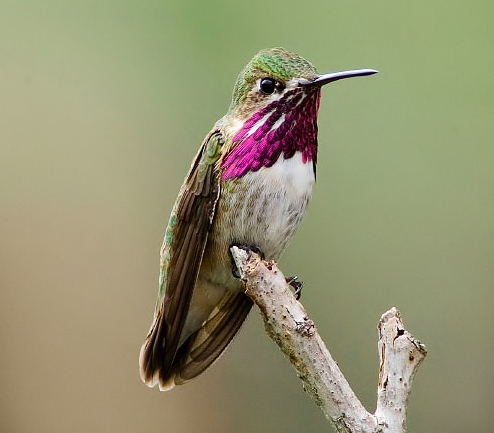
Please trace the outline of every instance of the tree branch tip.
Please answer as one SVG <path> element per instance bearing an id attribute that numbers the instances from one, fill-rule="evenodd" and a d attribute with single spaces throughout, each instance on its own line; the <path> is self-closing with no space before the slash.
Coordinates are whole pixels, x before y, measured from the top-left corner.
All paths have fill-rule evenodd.
<path id="1" fill-rule="evenodd" d="M 384 341 L 393 342 L 393 345 L 397 344 L 396 339 L 403 338 L 407 341 L 406 345 L 411 344 L 418 352 L 422 360 L 427 354 L 427 347 L 417 339 L 413 337 L 411 333 L 405 329 L 400 312 L 396 307 L 393 307 L 385 312 L 381 317 L 378 324 L 379 337 L 380 341 Z"/>
<path id="2" fill-rule="evenodd" d="M 379 321 L 379 326 L 384 323 L 389 321 L 394 318 L 401 322 L 401 312 L 394 306 L 380 316 L 381 317 Z"/>
<path id="3" fill-rule="evenodd" d="M 258 253 L 234 245 L 229 248 L 236 266 L 239 273 L 239 277 L 244 281 L 246 280 L 249 274 L 258 264 L 262 262 L 262 258 Z"/>

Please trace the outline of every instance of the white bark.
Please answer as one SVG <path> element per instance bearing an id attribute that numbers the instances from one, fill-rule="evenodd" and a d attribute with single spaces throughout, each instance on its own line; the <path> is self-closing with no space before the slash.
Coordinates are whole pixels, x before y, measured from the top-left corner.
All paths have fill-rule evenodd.
<path id="1" fill-rule="evenodd" d="M 416 370 L 427 354 L 425 346 L 415 339 L 404 329 L 399 312 L 394 307 L 383 315 L 379 322 L 379 340 L 378 345 L 380 360 L 377 407 L 376 411 L 373 415 L 366 410 L 357 398 L 321 339 L 313 322 L 307 315 L 302 305 L 295 298 L 287 284 L 284 276 L 275 263 L 262 261 L 258 255 L 233 246 L 231 251 L 241 277 L 245 283 L 246 293 L 259 308 L 264 321 L 266 332 L 274 340 L 296 369 L 306 391 L 320 408 L 338 432 L 364 433 L 406 433 L 406 405 Z"/>

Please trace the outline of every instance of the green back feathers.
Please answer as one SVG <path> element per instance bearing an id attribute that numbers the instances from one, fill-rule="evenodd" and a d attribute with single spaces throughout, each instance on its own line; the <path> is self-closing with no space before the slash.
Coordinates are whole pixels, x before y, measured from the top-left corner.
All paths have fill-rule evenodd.
<path id="1" fill-rule="evenodd" d="M 261 50 L 247 65 L 239 75 L 235 84 L 230 111 L 239 106 L 245 99 L 255 82 L 259 79 L 265 77 L 271 77 L 281 82 L 296 78 L 314 79 L 317 75 L 315 67 L 308 61 L 296 54 L 289 52 L 282 48 L 274 48 Z"/>

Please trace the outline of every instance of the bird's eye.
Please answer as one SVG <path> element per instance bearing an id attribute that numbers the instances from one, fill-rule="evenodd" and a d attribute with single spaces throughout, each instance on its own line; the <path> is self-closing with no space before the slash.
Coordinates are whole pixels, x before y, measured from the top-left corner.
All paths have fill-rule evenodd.
<path id="1" fill-rule="evenodd" d="M 271 78 L 267 77 L 261 79 L 259 85 L 260 89 L 264 94 L 269 95 L 273 93 L 276 89 L 277 81 Z"/>

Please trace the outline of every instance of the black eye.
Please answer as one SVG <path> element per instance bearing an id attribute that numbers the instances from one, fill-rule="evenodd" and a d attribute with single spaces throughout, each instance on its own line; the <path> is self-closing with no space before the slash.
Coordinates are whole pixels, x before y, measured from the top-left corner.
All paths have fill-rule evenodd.
<path id="1" fill-rule="evenodd" d="M 273 93 L 276 89 L 276 87 L 277 82 L 273 79 L 268 77 L 266 78 L 262 78 L 259 85 L 260 89 L 263 93 L 268 95 Z"/>

